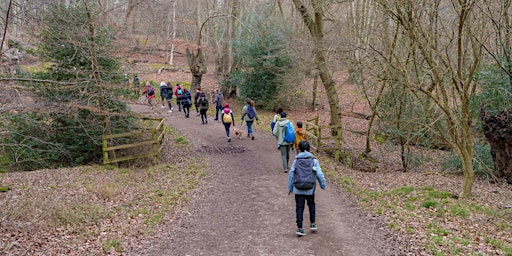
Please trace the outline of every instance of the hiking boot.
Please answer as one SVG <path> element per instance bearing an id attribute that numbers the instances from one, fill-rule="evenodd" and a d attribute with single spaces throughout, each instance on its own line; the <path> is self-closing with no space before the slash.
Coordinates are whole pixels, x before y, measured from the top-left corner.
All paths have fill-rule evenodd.
<path id="1" fill-rule="evenodd" d="M 300 237 L 301 236 L 305 236 L 306 234 L 304 230 L 305 229 L 297 229 L 296 234 L 296 235 Z"/>
<path id="2" fill-rule="evenodd" d="M 317 226 L 316 223 L 311 223 L 310 226 L 310 230 L 315 231 L 319 228 Z"/>

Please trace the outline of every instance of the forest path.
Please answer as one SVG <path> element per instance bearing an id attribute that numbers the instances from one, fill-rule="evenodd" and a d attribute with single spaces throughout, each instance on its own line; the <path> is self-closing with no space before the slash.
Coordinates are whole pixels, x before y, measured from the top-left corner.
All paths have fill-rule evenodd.
<path id="1" fill-rule="evenodd" d="M 161 109 L 158 104 L 153 111 L 143 105 L 130 105 L 132 109 L 139 113 L 148 114 L 152 111 L 165 117 L 165 122 L 190 140 L 195 150 L 207 159 L 210 177 L 198 196 L 191 199 L 184 210 L 177 213 L 171 222 L 163 225 L 161 233 L 142 241 L 130 251 L 125 251 L 126 255 L 283 255 L 347 255 L 361 256 L 390 255 L 393 249 L 386 241 L 386 230 L 363 211 L 355 207 L 347 195 L 340 189 L 327 180 L 327 190 L 318 189 L 315 195 L 318 231 L 311 233 L 307 228 L 309 224 L 309 213 L 306 207 L 304 218 L 307 235 L 303 237 L 296 237 L 295 208 L 294 196 L 287 193 L 287 174 L 283 173 L 280 156 L 274 136 L 262 131 L 255 130 L 255 140 L 249 140 L 246 136 L 241 140 L 233 136 L 230 144 L 226 140 L 223 125 L 210 116 L 206 125 L 202 125 L 200 119 L 193 110 L 189 118 L 185 118 L 183 112 L 167 113 L 167 109 Z M 240 118 L 238 109 L 234 111 L 238 127 Z M 243 125 L 245 136 L 247 126 Z M 296 155 L 292 151 L 291 158 Z"/>

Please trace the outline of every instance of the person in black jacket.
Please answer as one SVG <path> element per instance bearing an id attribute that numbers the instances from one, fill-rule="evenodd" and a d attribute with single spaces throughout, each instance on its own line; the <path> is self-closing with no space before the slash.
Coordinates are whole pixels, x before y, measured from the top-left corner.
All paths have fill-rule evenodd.
<path id="1" fill-rule="evenodd" d="M 192 101 L 190 92 L 185 88 L 182 89 L 181 101 L 182 107 L 186 118 L 188 118 L 190 113 L 190 108 L 192 105 Z"/>

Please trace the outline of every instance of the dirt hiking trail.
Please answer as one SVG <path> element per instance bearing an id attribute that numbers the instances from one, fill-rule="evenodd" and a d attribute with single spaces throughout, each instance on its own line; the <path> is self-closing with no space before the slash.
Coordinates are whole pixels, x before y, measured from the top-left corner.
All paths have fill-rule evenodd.
<path id="1" fill-rule="evenodd" d="M 183 112 L 178 112 L 176 106 L 173 113 L 168 113 L 158 105 L 151 111 L 147 106 L 134 104 L 129 106 L 138 113 L 164 116 L 166 125 L 170 126 L 189 139 L 197 152 L 208 161 L 209 177 L 207 181 L 183 209 L 176 213 L 172 221 L 163 225 L 156 234 L 134 246 L 126 255 L 174 255 L 178 256 L 195 255 L 330 255 L 356 256 L 398 255 L 388 236 L 385 226 L 379 223 L 366 213 L 354 206 L 352 202 L 346 194 L 327 179 L 327 190 L 318 189 L 315 195 L 318 230 L 314 233 L 308 230 L 309 224 L 309 213 L 306 206 L 304 216 L 304 224 L 307 235 L 303 237 L 296 237 L 295 208 L 294 194 L 287 194 L 287 173 L 283 173 L 280 154 L 276 147 L 276 139 L 265 131 L 255 130 L 255 141 L 245 137 L 241 140 L 232 136 L 232 141 L 228 144 L 222 123 L 209 116 L 207 125 L 202 125 L 200 117 L 195 115 L 195 111 L 191 111 L 190 118 L 185 118 Z M 240 110 L 234 109 L 236 124 L 240 128 Z M 244 124 L 243 129 L 246 136 L 247 128 Z M 291 158 L 296 155 L 292 151 Z"/>

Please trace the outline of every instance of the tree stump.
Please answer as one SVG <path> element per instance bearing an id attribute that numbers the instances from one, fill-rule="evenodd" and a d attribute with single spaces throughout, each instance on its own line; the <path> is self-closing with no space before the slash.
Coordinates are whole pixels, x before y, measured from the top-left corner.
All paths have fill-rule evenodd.
<path id="1" fill-rule="evenodd" d="M 508 110 L 503 110 L 493 116 L 485 107 L 482 107 L 480 113 L 483 125 L 483 131 L 490 145 L 491 152 L 494 162 L 495 175 L 499 179 L 505 179 L 507 183 L 512 184 L 512 113 Z"/>

